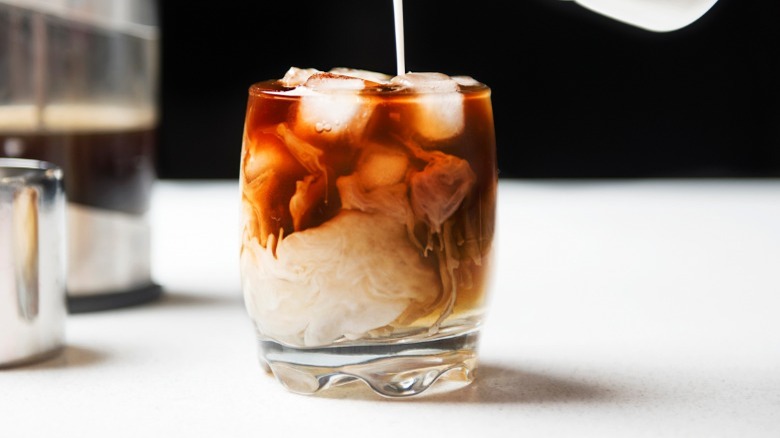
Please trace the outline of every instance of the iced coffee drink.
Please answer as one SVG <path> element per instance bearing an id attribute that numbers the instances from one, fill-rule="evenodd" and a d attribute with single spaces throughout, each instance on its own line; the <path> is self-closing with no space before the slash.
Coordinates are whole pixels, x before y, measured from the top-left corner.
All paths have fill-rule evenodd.
<path id="1" fill-rule="evenodd" d="M 361 380 L 386 397 L 419 394 L 442 376 L 449 381 L 471 382 L 475 368 L 478 334 L 490 285 L 497 182 L 494 129 L 489 87 L 470 77 L 430 73 L 408 73 L 393 77 L 381 73 L 341 68 L 328 70 L 292 68 L 280 79 L 256 83 L 250 87 L 240 168 L 241 204 L 241 275 L 246 307 L 257 329 L 261 360 L 289 390 L 310 394 L 343 382 Z"/>

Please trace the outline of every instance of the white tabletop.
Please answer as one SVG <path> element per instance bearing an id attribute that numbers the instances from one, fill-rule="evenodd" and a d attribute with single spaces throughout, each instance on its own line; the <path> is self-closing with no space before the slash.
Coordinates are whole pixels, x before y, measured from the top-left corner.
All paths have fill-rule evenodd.
<path id="1" fill-rule="evenodd" d="M 154 276 L 166 288 L 162 300 L 137 307 L 69 316 L 66 349 L 59 357 L 36 365 L 0 371 L 0 437 L 111 437 L 188 436 L 195 437 L 350 436 L 395 437 L 403 436 L 482 437 L 498 435 L 538 437 L 780 437 L 780 181 L 522 181 L 502 180 L 499 187 L 498 263 L 487 321 L 483 332 L 477 381 L 460 391 L 399 400 L 347 395 L 320 397 L 290 394 L 257 366 L 253 329 L 243 306 L 238 273 L 238 190 L 235 181 L 161 181 L 156 185 L 152 210 Z"/>

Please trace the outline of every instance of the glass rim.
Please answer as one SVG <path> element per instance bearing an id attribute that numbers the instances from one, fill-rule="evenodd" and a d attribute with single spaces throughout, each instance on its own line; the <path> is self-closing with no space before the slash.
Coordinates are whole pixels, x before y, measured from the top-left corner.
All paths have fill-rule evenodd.
<path id="1" fill-rule="evenodd" d="M 303 86 L 289 87 L 280 86 L 277 79 L 253 82 L 246 91 L 250 97 L 269 96 L 279 99 L 288 99 L 295 100 L 305 98 L 326 98 L 338 96 L 379 97 L 385 99 L 414 99 L 423 96 L 439 96 L 443 97 L 452 95 L 477 96 L 484 94 L 489 98 L 492 94 L 492 88 L 486 84 L 481 82 L 476 85 L 462 86 L 456 91 L 448 90 L 396 88 L 392 86 L 382 86 L 374 88 L 354 89 L 319 89 L 307 88 Z"/>

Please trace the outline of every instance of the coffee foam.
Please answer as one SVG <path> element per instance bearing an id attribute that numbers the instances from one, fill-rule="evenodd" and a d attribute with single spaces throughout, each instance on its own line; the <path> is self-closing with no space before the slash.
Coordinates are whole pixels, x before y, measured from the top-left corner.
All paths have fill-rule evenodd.
<path id="1" fill-rule="evenodd" d="M 156 123 L 156 111 L 152 108 L 94 104 L 75 104 L 63 103 L 46 105 L 39 115 L 37 106 L 31 104 L 23 105 L 8 105 L 0 106 L 0 132 L 11 133 L 29 133 L 41 131 L 66 132 L 108 132 L 131 129 L 148 128 L 154 127 Z"/>

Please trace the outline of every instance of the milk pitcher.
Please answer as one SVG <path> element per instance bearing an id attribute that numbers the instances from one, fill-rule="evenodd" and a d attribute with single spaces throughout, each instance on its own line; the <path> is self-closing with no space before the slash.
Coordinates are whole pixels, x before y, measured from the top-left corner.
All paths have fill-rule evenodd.
<path id="1" fill-rule="evenodd" d="M 53 164 L 35 160 L 0 158 L 0 369 L 35 362 L 55 355 L 64 348 L 66 309 L 65 294 L 64 225 L 64 195 L 62 183 L 62 171 Z"/>

